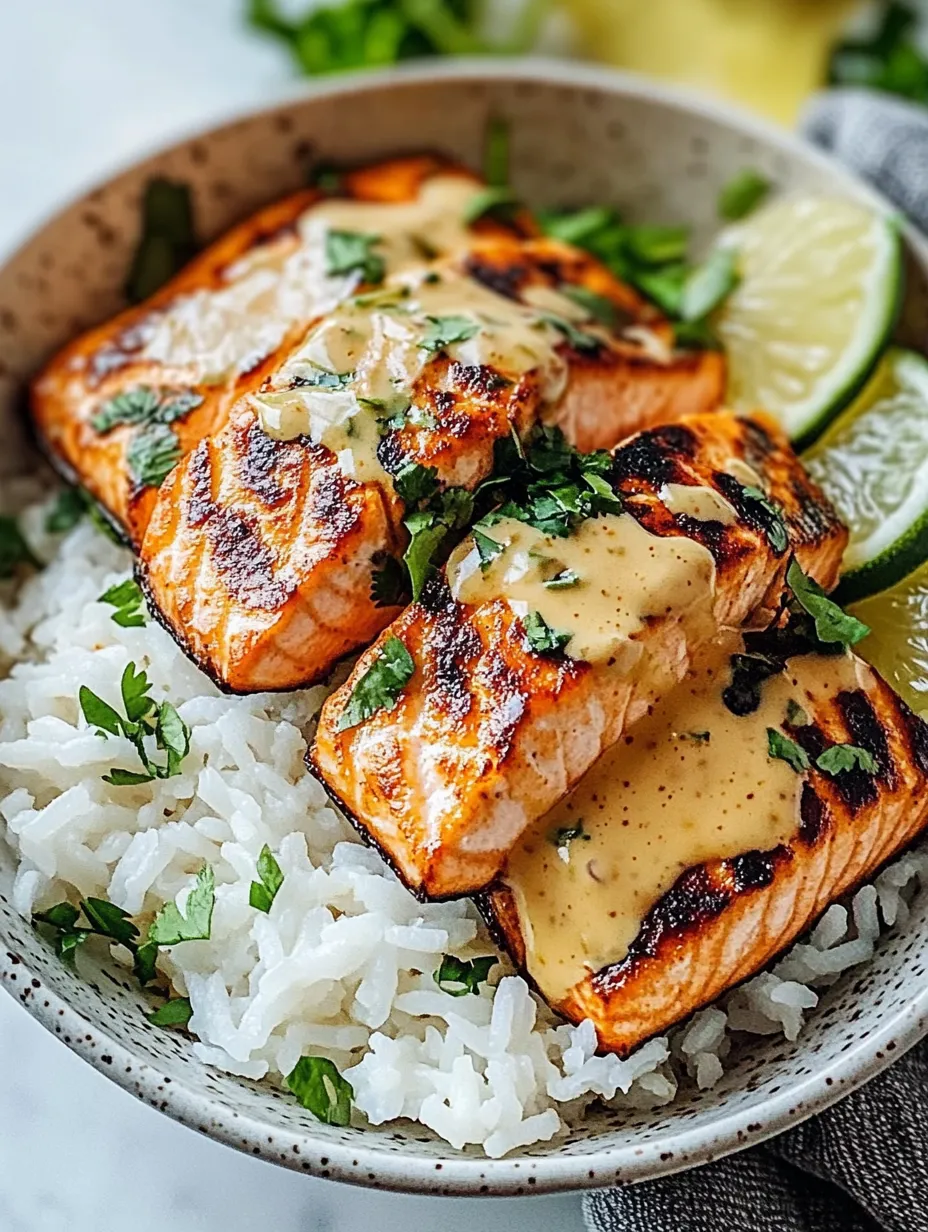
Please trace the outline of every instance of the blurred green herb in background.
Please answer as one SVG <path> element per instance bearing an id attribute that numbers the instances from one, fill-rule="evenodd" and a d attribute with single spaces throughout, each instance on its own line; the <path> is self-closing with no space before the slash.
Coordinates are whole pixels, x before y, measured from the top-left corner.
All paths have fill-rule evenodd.
<path id="1" fill-rule="evenodd" d="M 912 5 L 892 0 L 884 8 L 879 22 L 867 36 L 844 39 L 837 43 L 832 53 L 828 74 L 829 85 L 860 86 L 898 95 L 928 104 L 928 59 L 921 47 L 917 32 L 922 21 Z"/>
<path id="2" fill-rule="evenodd" d="M 530 50 L 536 43 L 550 8 L 550 0 L 526 0 L 518 6 L 508 29 L 497 37 L 499 10 L 490 0 L 354 0 L 311 6 L 300 16 L 292 18 L 282 11 L 280 0 L 248 0 L 248 20 L 252 26 L 285 42 L 302 73 L 315 75 L 361 68 L 391 65 L 407 59 L 444 55 L 513 54 Z"/>

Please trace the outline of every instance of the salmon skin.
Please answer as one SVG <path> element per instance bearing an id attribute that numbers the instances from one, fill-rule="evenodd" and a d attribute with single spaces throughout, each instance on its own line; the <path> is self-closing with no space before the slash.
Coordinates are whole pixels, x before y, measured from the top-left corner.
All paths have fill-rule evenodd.
<path id="1" fill-rule="evenodd" d="M 637 937 L 621 961 L 589 974 L 552 1005 L 571 1021 L 593 1020 L 601 1048 L 625 1055 L 646 1039 L 657 1035 L 765 966 L 806 930 L 833 900 L 871 877 L 878 868 L 916 838 L 928 819 L 928 727 L 872 669 L 857 659 L 859 687 L 842 689 L 816 704 L 789 733 L 812 761 L 801 787 L 798 831 L 793 839 L 767 851 L 749 851 L 732 858 L 714 860 L 689 868 L 645 916 Z M 512 892 L 504 885 L 490 893 L 481 903 L 496 935 L 520 965 L 525 959 L 525 944 Z M 816 769 L 815 759 L 826 747 L 850 744 L 868 752 L 876 765 L 872 774 L 858 767 L 833 776 Z"/>
<path id="2" fill-rule="evenodd" d="M 334 799 L 390 861 L 406 884 L 423 898 L 469 895 L 491 883 L 525 827 L 548 811 L 651 704 L 683 678 L 693 656 L 726 628 L 766 627 L 781 601 L 790 554 L 826 589 L 834 586 L 848 534 L 820 490 L 811 482 L 777 426 L 762 416 L 739 418 L 721 412 L 642 433 L 616 450 L 603 478 L 656 552 L 655 536 L 669 555 L 686 542 L 703 546 L 715 581 L 698 624 L 683 623 L 684 594 L 676 593 L 665 609 L 646 616 L 621 653 L 633 666 L 626 670 L 530 649 L 526 622 L 504 598 L 471 605 L 454 599 L 446 577 L 437 577 L 361 658 L 348 681 L 325 702 L 309 762 Z M 345 721 L 355 690 L 385 656 L 387 642 L 394 655 L 399 645 L 415 667 L 409 680 L 392 702 L 358 723 Z M 731 521 L 701 520 L 669 508 L 669 492 L 695 488 L 731 503 Z M 782 511 L 782 541 L 773 533 L 771 501 Z M 616 620 L 639 601 L 633 588 L 616 610 Z M 754 480 L 766 491 L 766 502 L 758 503 Z"/>
<path id="3" fill-rule="evenodd" d="M 300 219 L 327 199 L 316 189 L 305 189 L 258 211 L 210 246 L 150 299 L 79 337 L 54 357 L 33 383 L 31 402 L 35 426 L 52 462 L 68 481 L 84 486 L 136 546 L 140 544 L 157 495 L 157 484 L 141 482 L 127 455 L 136 429 L 128 422 L 105 428 L 105 412 L 120 398 L 150 397 L 155 413 L 174 435 L 173 452 L 178 458 L 221 428 L 238 398 L 261 385 L 309 322 L 283 310 L 276 325 L 246 336 L 237 354 L 216 308 L 221 295 L 252 277 L 254 314 L 269 317 L 273 278 L 300 246 Z M 337 194 L 353 201 L 388 204 L 410 200 L 436 175 L 459 175 L 479 186 L 479 180 L 464 169 L 433 157 L 410 157 L 383 162 L 342 176 Z M 203 316 L 206 330 L 214 331 L 225 368 L 205 373 L 188 357 L 175 362 L 160 357 L 159 333 L 174 319 L 183 349 L 196 312 Z M 475 224 L 475 234 L 513 234 L 513 229 L 485 219 Z"/>
<path id="4" fill-rule="evenodd" d="M 576 434 L 584 448 L 621 439 L 642 421 L 657 422 L 691 408 L 715 409 L 722 395 L 725 366 L 717 353 L 675 355 L 669 322 L 593 258 L 556 240 L 485 238 L 436 268 L 449 268 L 516 302 L 574 287 L 595 296 L 612 313 L 612 326 L 596 335 L 568 333 L 557 349 L 565 384 L 552 407 L 545 402 L 549 379 L 537 370 L 507 370 L 503 359 L 494 365 L 457 362 L 441 351 L 426 363 L 408 393 L 417 415 L 382 429 L 376 455 L 386 474 L 363 482 L 340 472 L 336 454 L 303 438 L 280 443 L 264 433 L 252 399 L 241 400 L 226 427 L 189 454 L 164 482 L 141 547 L 140 578 L 164 625 L 220 687 L 239 692 L 292 689 L 325 678 L 338 658 L 369 643 L 400 611 L 399 596 L 381 593 L 376 577 L 386 568 L 402 571 L 398 559 L 409 541 L 403 518 L 409 512 L 389 477 L 412 467 L 427 468 L 439 491 L 471 492 L 492 473 L 498 443 L 529 436 L 542 417 Z M 286 357 L 280 372 L 266 378 L 260 396 L 286 394 L 295 384 Z M 240 545 L 242 569 L 249 558 L 260 563 L 261 585 L 243 583 L 228 544 Z M 285 483 L 266 479 L 280 465 L 288 474 Z"/>

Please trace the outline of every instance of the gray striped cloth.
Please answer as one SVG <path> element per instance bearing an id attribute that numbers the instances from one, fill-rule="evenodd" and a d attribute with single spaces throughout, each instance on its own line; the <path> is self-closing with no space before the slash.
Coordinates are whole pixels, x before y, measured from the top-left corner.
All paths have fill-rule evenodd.
<path id="1" fill-rule="evenodd" d="M 888 1071 L 826 1112 L 765 1144 L 710 1165 L 661 1180 L 589 1194 L 584 1198 L 584 1214 L 589 1232 L 928 1232 L 928 1042 L 907 1053 Z M 873 183 L 928 232 L 928 109 L 861 90 L 835 90 L 814 97 L 803 116 L 802 132 Z"/>

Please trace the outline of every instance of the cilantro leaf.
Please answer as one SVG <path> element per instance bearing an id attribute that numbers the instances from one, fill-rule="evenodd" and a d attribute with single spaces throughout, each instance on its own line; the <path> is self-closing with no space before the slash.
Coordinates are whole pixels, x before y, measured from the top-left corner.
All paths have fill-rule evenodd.
<path id="1" fill-rule="evenodd" d="M 550 833 L 548 839 L 558 850 L 562 858 L 566 860 L 570 844 L 575 841 L 591 841 L 591 835 L 585 831 L 583 821 L 579 820 L 575 826 L 559 827 Z"/>
<path id="2" fill-rule="evenodd" d="M 804 573 L 795 557 L 789 565 L 786 576 L 787 583 L 797 603 L 814 621 L 816 635 L 823 642 L 840 644 L 847 647 L 856 644 L 868 635 L 871 630 L 864 623 L 842 610 L 840 606 L 830 599 L 816 582 Z"/>
<path id="3" fill-rule="evenodd" d="M 0 515 L 0 579 L 12 578 L 20 565 L 29 565 L 41 568 L 41 563 L 32 551 L 21 530 L 17 519 L 7 515 Z"/>
<path id="4" fill-rule="evenodd" d="M 266 843 L 260 852 L 257 862 L 257 870 L 259 881 L 252 881 L 250 888 L 249 903 L 254 908 L 265 913 L 268 913 L 284 880 L 284 876 L 276 859 Z"/>
<path id="5" fill-rule="evenodd" d="M 571 640 L 572 634 L 555 631 L 547 625 L 541 614 L 536 611 L 531 611 L 522 619 L 528 648 L 538 654 L 548 654 L 562 651 Z"/>
<path id="6" fill-rule="evenodd" d="M 134 973 L 143 986 L 153 981 L 157 974 L 156 964 L 159 948 L 156 943 L 148 941 L 136 949 L 134 964 Z"/>
<path id="7" fill-rule="evenodd" d="M 80 686 L 78 697 L 81 711 L 88 724 L 112 735 L 118 735 L 122 733 L 124 724 L 122 717 L 115 709 L 85 686 Z"/>
<path id="8" fill-rule="evenodd" d="M 85 686 L 81 686 L 78 697 L 81 710 L 86 721 L 100 732 L 113 735 L 122 735 L 132 742 L 144 768 L 142 772 L 113 768 L 108 775 L 103 776 L 104 781 L 116 786 L 136 785 L 172 777 L 180 772 L 180 766 L 189 751 L 190 730 L 171 703 L 166 701 L 157 706 L 150 694 L 151 685 L 144 670 L 138 670 L 132 661 L 126 666 L 121 679 L 121 693 L 126 718 Z M 163 765 L 151 760 L 145 745 L 145 736 L 154 736 L 158 748 L 167 753 L 166 761 Z"/>
<path id="9" fill-rule="evenodd" d="M 123 672 L 120 684 L 121 695 L 129 723 L 137 723 L 151 713 L 155 708 L 155 703 L 150 695 L 151 684 L 144 669 L 137 669 L 135 663 L 129 662 Z"/>
<path id="10" fill-rule="evenodd" d="M 422 349 L 431 353 L 438 352 L 453 344 L 466 342 L 479 332 L 479 324 L 471 318 L 459 315 L 431 316 L 427 317 L 426 330 L 419 344 Z"/>
<path id="11" fill-rule="evenodd" d="M 131 920 L 128 913 L 117 906 L 103 899 L 89 897 L 81 901 L 81 905 L 84 913 L 95 933 L 109 938 L 118 943 L 131 948 L 139 935 L 139 930 Z"/>
<path id="12" fill-rule="evenodd" d="M 481 571 L 486 571 L 490 565 L 504 550 L 504 545 L 486 534 L 475 526 L 472 531 L 472 537 L 478 553 Z"/>
<path id="13" fill-rule="evenodd" d="M 789 544 L 789 536 L 781 511 L 760 488 L 748 485 L 741 488 L 741 498 L 748 506 L 748 511 L 761 525 L 765 535 L 772 548 L 778 553 L 785 552 Z"/>
<path id="14" fill-rule="evenodd" d="M 130 303 L 137 304 L 150 297 L 187 263 L 197 250 L 190 188 L 184 183 L 156 176 L 148 182 L 143 196 L 141 234 L 131 265 L 125 292 Z"/>
<path id="15" fill-rule="evenodd" d="M 147 487 L 160 487 L 182 456 L 181 445 L 176 435 L 167 424 L 154 423 L 141 429 L 132 437 L 126 452 L 126 463 L 135 486 L 139 489 Z"/>
<path id="16" fill-rule="evenodd" d="M 104 434 L 119 425 L 146 424 L 154 422 L 160 403 L 159 393 L 147 386 L 139 386 L 125 391 L 104 402 L 91 419 L 91 425 L 97 433 Z"/>
<path id="17" fill-rule="evenodd" d="M 685 322 L 701 321 L 722 303 L 738 285 L 740 278 L 737 267 L 737 254 L 732 248 L 720 247 L 713 250 L 703 264 L 695 268 L 687 277 L 683 287 L 680 309 L 680 315 Z"/>
<path id="18" fill-rule="evenodd" d="M 559 573 L 543 582 L 546 589 L 553 590 L 558 590 L 571 588 L 579 584 L 581 580 L 578 574 L 570 569 L 563 569 Z"/>
<path id="19" fill-rule="evenodd" d="M 539 320 L 551 326 L 560 332 L 569 346 L 575 350 L 583 352 L 598 351 L 603 344 L 601 339 L 594 335 L 579 328 L 562 316 L 552 313 L 543 313 L 539 315 Z"/>
<path id="20" fill-rule="evenodd" d="M 74 951 L 92 935 L 104 937 L 127 948 L 133 955 L 137 954 L 138 929 L 126 912 L 106 900 L 90 897 L 81 901 L 80 909 L 67 902 L 62 902 L 43 912 L 34 913 L 33 920 L 34 925 L 45 925 L 53 929 L 56 953 L 68 962 L 73 961 Z M 87 919 L 87 925 L 79 924 L 82 915 Z"/>
<path id="21" fill-rule="evenodd" d="M 892 0 L 880 6 L 881 18 L 865 36 L 843 39 L 834 47 L 829 67 L 829 84 L 868 88 L 902 96 L 923 103 L 928 102 L 928 65 L 919 36 L 919 14 L 911 4 Z"/>
<path id="22" fill-rule="evenodd" d="M 810 768 L 810 759 L 804 750 L 795 742 L 776 729 L 767 727 L 768 745 L 768 754 L 770 758 L 783 760 L 797 773 L 802 773 Z"/>
<path id="23" fill-rule="evenodd" d="M 590 317 L 606 327 L 613 330 L 617 327 L 623 315 L 618 307 L 607 297 L 592 291 L 585 286 L 563 283 L 558 288 L 560 292 L 586 311 Z M 630 316 L 625 323 L 630 323 Z"/>
<path id="24" fill-rule="evenodd" d="M 733 654 L 730 659 L 731 675 L 729 683 L 722 692 L 722 701 L 733 714 L 742 717 L 754 712 L 760 705 L 762 684 L 769 678 L 782 672 L 785 666 L 785 660 L 767 654 L 751 654 Z"/>
<path id="25" fill-rule="evenodd" d="M 415 672 L 415 662 L 400 638 L 393 636 L 386 639 L 380 648 L 378 655 L 354 686 L 351 696 L 340 717 L 337 729 L 340 733 L 365 721 L 381 710 L 392 710 L 397 703 L 403 690 Z"/>
<path id="26" fill-rule="evenodd" d="M 818 769 L 832 777 L 856 769 L 872 774 L 877 772 L 878 766 L 873 756 L 868 750 L 849 744 L 837 744 L 826 749 L 816 759 L 815 764 Z"/>
<path id="27" fill-rule="evenodd" d="M 33 923 L 42 923 L 63 931 L 70 931 L 74 929 L 80 916 L 80 910 L 67 901 L 57 904 L 43 912 L 33 913 Z"/>
<path id="28" fill-rule="evenodd" d="M 193 1012 L 189 998 L 180 997 L 171 999 L 148 1015 L 148 1021 L 153 1025 L 163 1027 L 186 1027 L 191 1019 Z"/>
<path id="29" fill-rule="evenodd" d="M 434 980 L 441 990 L 452 996 L 458 997 L 470 994 L 479 995 L 479 985 L 486 982 L 493 967 L 499 962 L 495 956 L 479 957 L 468 961 L 446 954 L 434 976 Z"/>
<path id="30" fill-rule="evenodd" d="M 324 1123 L 343 1127 L 349 1125 L 354 1091 L 352 1086 L 341 1074 L 333 1062 L 327 1058 L 315 1056 L 303 1056 L 286 1079 L 287 1085 L 302 1106 Z"/>
<path id="31" fill-rule="evenodd" d="M 401 561 L 387 554 L 382 561 L 372 571 L 370 596 L 375 606 L 382 607 L 400 606 L 409 598 L 408 585 L 408 577 Z"/>
<path id="32" fill-rule="evenodd" d="M 771 189 L 771 182 L 755 169 L 745 168 L 733 177 L 721 190 L 718 200 L 718 212 L 721 218 L 727 221 L 737 221 L 747 216 L 766 198 Z"/>
<path id="33" fill-rule="evenodd" d="M 79 523 L 88 510 L 89 498 L 82 488 L 68 487 L 60 490 L 57 494 L 54 503 L 45 518 L 45 530 L 51 534 L 64 534 Z"/>
<path id="34" fill-rule="evenodd" d="M 436 513 L 426 510 L 415 512 L 405 519 L 404 524 L 410 534 L 410 540 L 403 557 L 408 575 L 413 601 L 418 601 L 426 582 L 433 571 L 433 562 L 448 535 L 448 527 Z"/>
<path id="35" fill-rule="evenodd" d="M 331 276 L 359 273 L 364 283 L 375 284 L 382 282 L 386 271 L 385 259 L 372 250 L 383 242 L 380 235 L 335 229 L 327 232 L 325 238 L 326 273 Z"/>
<path id="36" fill-rule="evenodd" d="M 630 256 L 636 261 L 649 266 L 657 266 L 682 261 L 686 255 L 689 237 L 688 228 L 681 226 L 639 225 L 626 228 L 625 247 Z"/>
<path id="37" fill-rule="evenodd" d="M 212 918 L 215 901 L 215 879 L 213 869 L 205 864 L 197 875 L 195 887 L 189 892 L 183 913 L 174 902 L 167 903 L 155 917 L 149 930 L 148 941 L 159 946 L 169 946 L 188 941 L 210 939 Z"/>
<path id="38" fill-rule="evenodd" d="M 145 600 L 140 587 L 132 578 L 112 586 L 99 597 L 99 601 L 115 608 L 111 618 L 120 627 L 142 627 L 146 625 Z"/>
<path id="39" fill-rule="evenodd" d="M 786 712 L 786 719 L 789 724 L 793 726 L 807 726 L 809 722 L 809 718 L 805 710 L 794 699 L 790 698 L 787 703 Z"/>
<path id="40" fill-rule="evenodd" d="M 438 488 L 437 472 L 432 468 L 413 462 L 405 465 L 392 476 L 397 493 L 408 509 L 412 508 L 434 495 Z"/>
<path id="41" fill-rule="evenodd" d="M 462 214 L 462 221 L 470 226 L 485 217 L 509 218 L 518 206 L 518 201 L 511 189 L 505 186 L 489 185 L 475 191 L 474 195 L 466 204 Z"/>

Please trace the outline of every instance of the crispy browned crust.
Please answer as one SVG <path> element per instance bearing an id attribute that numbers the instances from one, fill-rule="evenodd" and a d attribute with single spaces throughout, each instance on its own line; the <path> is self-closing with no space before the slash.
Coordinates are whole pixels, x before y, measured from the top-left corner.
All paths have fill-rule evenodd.
<path id="1" fill-rule="evenodd" d="M 870 751 L 878 766 L 875 776 L 856 769 L 832 778 L 812 768 L 803 787 L 800 804 L 800 830 L 793 841 L 767 852 L 753 851 L 688 869 L 649 912 L 625 959 L 583 979 L 556 1008 L 574 1023 L 591 1018 L 603 1048 L 624 1054 L 761 969 L 810 926 L 830 902 L 868 878 L 919 834 L 928 818 L 928 728 L 875 672 L 867 689 L 840 692 L 812 716 L 809 725 L 790 729 L 790 735 L 814 758 L 830 743 L 851 743 Z M 501 884 L 481 904 L 497 936 L 521 967 L 525 962 L 525 946 L 511 892 Z"/>
<path id="2" fill-rule="evenodd" d="M 104 402 L 133 387 L 145 384 L 157 390 L 192 389 L 204 399 L 201 404 L 172 425 L 184 453 L 223 425 L 237 399 L 261 386 L 306 327 L 296 327 L 275 352 L 223 384 L 198 384 L 185 367 L 171 367 L 140 359 L 146 321 L 183 295 L 198 290 L 216 290 L 222 285 L 227 270 L 246 254 L 259 247 L 276 248 L 283 256 L 298 244 L 295 223 L 302 213 L 322 197 L 316 189 L 306 189 L 260 210 L 213 243 L 153 297 L 76 339 L 50 361 L 33 383 L 31 404 L 35 425 L 50 458 L 69 482 L 77 481 L 87 488 L 136 544 L 140 543 L 157 495 L 153 488 L 135 489 L 127 472 L 125 456 L 132 429 L 121 426 L 101 436 L 89 421 Z M 470 173 L 439 158 L 424 156 L 391 160 L 343 175 L 340 191 L 351 198 L 386 202 L 409 199 L 425 179 L 441 172 Z M 488 236 L 505 234 L 507 230 L 492 222 L 478 226 Z"/>
<path id="3" fill-rule="evenodd" d="M 521 829 L 571 787 L 603 748 L 618 738 L 627 702 L 611 696 L 600 676 L 587 665 L 561 656 L 537 656 L 525 648 L 522 624 L 504 601 L 466 607 L 453 599 L 443 578 L 437 578 L 361 659 L 349 680 L 325 703 L 310 760 L 314 770 L 391 859 L 410 888 L 438 898 L 473 893 L 493 880 Z M 772 498 L 779 501 L 784 474 L 783 502 L 790 534 L 797 527 L 794 549 L 808 571 L 827 587 L 833 586 L 847 535 L 816 488 L 799 477 L 801 467 L 784 438 L 763 422 L 713 414 L 642 434 L 616 451 L 611 481 L 641 525 L 658 536 L 684 536 L 704 543 L 716 561 L 716 619 L 719 626 L 765 625 L 781 601 L 789 551 L 774 548 L 756 504 L 745 503 L 718 467 L 722 458 L 741 457 L 760 432 L 768 450 L 757 466 Z M 370 666 L 386 637 L 401 639 L 416 664 L 416 674 L 394 708 L 344 732 L 337 722 L 359 678 Z M 740 515 L 732 524 L 696 521 L 668 510 L 659 493 L 670 482 L 725 489 Z M 646 637 L 655 646 L 667 644 L 666 687 L 671 687 L 685 668 L 688 652 L 670 612 L 667 622 L 653 622 Z M 474 845 L 466 840 L 496 815 L 510 817 L 513 800 L 527 813 L 505 842 Z M 546 758 L 567 758 L 566 783 L 546 778 Z M 424 821 L 431 792 L 445 800 L 440 816 Z M 427 784 L 420 778 L 422 747 L 435 757 Z M 576 747 L 572 736 L 592 724 L 590 746 Z M 797 506 L 814 500 L 824 506 L 816 515 Z M 614 719 L 592 716 L 603 707 Z M 813 539 L 808 526 L 821 528 Z"/>

